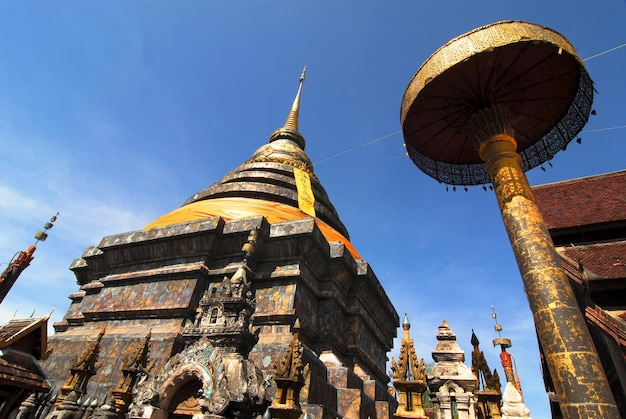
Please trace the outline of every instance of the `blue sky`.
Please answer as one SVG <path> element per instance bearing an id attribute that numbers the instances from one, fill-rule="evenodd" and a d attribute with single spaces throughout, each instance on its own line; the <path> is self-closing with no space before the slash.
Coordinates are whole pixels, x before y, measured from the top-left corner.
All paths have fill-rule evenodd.
<path id="1" fill-rule="evenodd" d="M 511 339 L 527 404 L 534 418 L 549 417 L 531 315 L 493 193 L 478 188 L 452 193 L 417 169 L 404 153 L 402 136 L 398 133 L 364 147 L 364 143 L 399 130 L 399 109 L 404 90 L 420 64 L 448 40 L 481 25 L 504 19 L 519 19 L 551 27 L 569 39 L 583 59 L 626 43 L 626 2 L 620 1 L 364 1 L 217 0 L 188 2 L 139 1 L 131 2 L 0 2 L 0 230 L 0 261 L 8 262 L 15 252 L 33 243 L 32 235 L 58 210 L 61 214 L 47 241 L 39 246 L 34 260 L 0 307 L 0 321 L 14 316 L 44 315 L 54 309 L 53 320 L 58 322 L 70 304 L 66 296 L 78 289 L 68 265 L 104 236 L 137 229 L 181 205 L 188 197 L 214 182 L 249 157 L 287 117 L 303 64 L 308 68 L 299 121 L 316 172 L 349 231 L 354 245 L 372 266 L 400 315 L 408 312 L 419 357 L 430 360 L 438 324 L 446 318 L 470 360 L 470 329 L 475 329 L 492 368 L 500 365 L 491 341 L 495 336 L 490 305 L 495 305 L 506 336 Z M 573 143 L 553 160 L 554 167 L 527 173 L 532 185 L 624 169 L 626 161 L 625 129 L 604 130 L 626 125 L 626 47 L 585 61 L 598 92 L 594 104 L 597 114 L 587 124 L 581 145 Z"/>

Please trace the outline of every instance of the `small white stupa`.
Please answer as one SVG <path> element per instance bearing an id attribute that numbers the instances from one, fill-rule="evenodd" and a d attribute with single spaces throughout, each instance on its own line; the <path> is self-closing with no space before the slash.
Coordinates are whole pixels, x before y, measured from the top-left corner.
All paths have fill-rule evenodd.
<path id="1" fill-rule="evenodd" d="M 507 382 L 503 397 L 503 403 L 501 409 L 502 419 L 511 419 L 526 418 L 530 419 L 530 412 L 524 403 L 521 395 L 513 383 Z"/>

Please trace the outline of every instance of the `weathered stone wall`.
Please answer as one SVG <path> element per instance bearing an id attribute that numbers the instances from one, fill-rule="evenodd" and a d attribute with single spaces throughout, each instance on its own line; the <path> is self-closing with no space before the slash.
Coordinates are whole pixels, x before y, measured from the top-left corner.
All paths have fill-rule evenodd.
<path id="1" fill-rule="evenodd" d="M 200 298 L 216 283 L 235 272 L 243 260 L 242 246 L 251 230 L 259 230 L 257 249 L 248 261 L 256 306 L 252 320 L 254 329 L 258 329 L 260 339 L 249 356 L 260 369 L 270 371 L 283 354 L 293 336 L 292 325 L 297 317 L 301 323 L 300 337 L 307 351 L 311 372 L 303 400 L 312 405 L 325 405 L 323 412 L 352 412 L 356 406 L 345 404 L 358 394 L 359 405 L 372 416 L 381 408 L 374 401 L 394 402 L 384 390 L 388 379 L 385 372 L 386 358 L 398 325 L 398 317 L 376 277 L 364 261 L 355 261 L 340 243 L 328 243 L 312 219 L 284 222 L 270 226 L 262 216 L 226 222 L 216 218 L 105 237 L 97 247 L 90 247 L 71 265 L 81 289 L 70 296 L 71 305 L 62 322 L 55 324 L 57 334 L 51 337 L 49 346 L 55 351 L 43 366 L 57 388 L 65 381 L 73 358 L 106 327 L 100 344 L 97 374 L 89 380 L 88 392 L 93 395 L 103 395 L 119 382 L 124 353 L 139 344 L 150 331 L 149 362 L 154 364 L 151 372 L 157 373 L 171 356 L 183 349 L 184 340 L 179 337 L 186 323 L 194 321 Z M 344 390 L 338 391 L 330 370 L 316 358 L 325 350 L 334 353 L 342 364 L 336 372 L 347 379 L 336 383 Z"/>
<path id="2" fill-rule="evenodd" d="M 69 372 L 69 368 L 91 342 L 95 341 L 102 328 L 107 327 L 99 345 L 95 376 L 89 380 L 88 389 L 88 394 L 104 397 L 108 391 L 117 385 L 122 375 L 121 369 L 123 360 L 128 351 L 133 349 L 150 333 L 149 351 L 152 369 L 158 371 L 181 344 L 176 341 L 181 329 L 181 323 L 179 319 L 161 320 L 137 320 L 106 322 L 94 322 L 83 328 L 76 328 L 64 333 L 58 333 L 50 338 L 49 345 L 53 352 L 47 361 L 42 361 L 42 365 L 53 386 L 58 389 L 67 379 Z"/>

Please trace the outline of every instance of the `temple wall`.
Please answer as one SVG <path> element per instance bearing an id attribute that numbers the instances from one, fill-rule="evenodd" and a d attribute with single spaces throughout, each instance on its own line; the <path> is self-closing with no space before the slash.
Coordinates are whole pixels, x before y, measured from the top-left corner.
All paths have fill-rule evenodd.
<path id="1" fill-rule="evenodd" d="M 151 282 L 141 282 L 130 284 L 123 284 L 103 288 L 99 293 L 85 296 L 79 309 L 86 317 L 119 316 L 119 312 L 136 312 L 145 311 L 156 312 L 163 310 L 187 309 L 191 304 L 198 279 L 171 279 Z"/>
<path id="2" fill-rule="evenodd" d="M 42 366 L 53 386 L 58 390 L 68 377 L 70 367 L 84 352 L 90 343 L 95 342 L 99 333 L 104 330 L 97 352 L 95 375 L 89 380 L 88 393 L 96 395 L 100 393 L 104 393 L 117 385 L 122 375 L 121 369 L 124 357 L 137 347 L 150 332 L 149 351 L 149 367 L 156 371 L 160 370 L 179 345 L 176 340 L 182 328 L 180 319 L 157 320 L 139 319 L 133 320 L 120 320 L 112 322 L 93 322 L 86 327 L 72 328 L 64 333 L 57 333 L 49 338 L 48 348 L 52 350 L 52 354 L 46 361 L 42 361 Z"/>
<path id="3" fill-rule="evenodd" d="M 323 415 L 364 412 L 373 417 L 381 408 L 374 401 L 393 402 L 384 390 L 388 379 L 385 372 L 386 358 L 398 325 L 398 317 L 378 281 L 365 262 L 355 261 L 342 245 L 328 243 L 313 221 L 308 219 L 269 225 L 263 217 L 228 221 L 211 219 L 106 237 L 98 246 L 88 248 L 80 259 L 71 264 L 81 289 L 70 296 L 71 303 L 63 321 L 54 325 L 58 333 L 51 337 L 49 345 L 55 351 L 43 367 L 58 388 L 65 381 L 74 358 L 107 326 L 100 344 L 97 373 L 89 381 L 88 392 L 92 395 L 104 394 L 119 382 L 124 355 L 139 344 L 150 331 L 149 359 L 154 374 L 159 372 L 171 356 L 183 349 L 184 341 L 181 336 L 184 325 L 195 321 L 196 309 L 204 293 L 237 270 L 243 258 L 241 248 L 251 230 L 259 230 L 258 249 L 249 262 L 256 307 L 252 320 L 252 330 L 258 330 L 259 339 L 249 356 L 262 371 L 270 372 L 293 338 L 292 326 L 297 317 L 301 323 L 300 337 L 306 350 L 311 370 L 302 400 L 312 405 L 324 405 Z M 340 363 L 332 372 L 317 358 L 325 350 L 336 355 Z M 358 408 L 349 402 L 350 397 L 359 397 Z"/>

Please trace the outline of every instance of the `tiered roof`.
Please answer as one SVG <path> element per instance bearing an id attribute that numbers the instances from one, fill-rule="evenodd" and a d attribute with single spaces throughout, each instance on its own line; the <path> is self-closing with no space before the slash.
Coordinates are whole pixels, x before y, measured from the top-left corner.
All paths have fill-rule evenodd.
<path id="1" fill-rule="evenodd" d="M 543 217 L 550 229 L 568 228 L 609 222 L 622 221 L 626 220 L 626 170 L 548 184 L 533 187 L 533 191 L 542 213 Z"/>
<path id="2" fill-rule="evenodd" d="M 6 388 L 20 388 L 30 391 L 47 392 L 50 387 L 36 360 L 47 358 L 47 322 L 49 315 L 39 318 L 13 319 L 7 324 L 0 327 L 0 396 Z"/>

